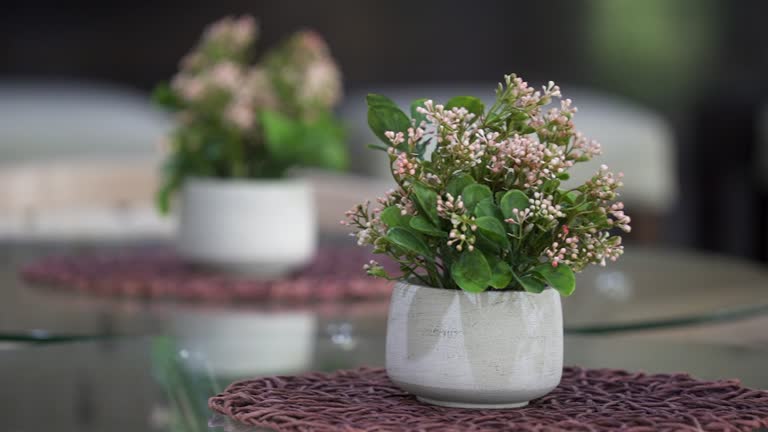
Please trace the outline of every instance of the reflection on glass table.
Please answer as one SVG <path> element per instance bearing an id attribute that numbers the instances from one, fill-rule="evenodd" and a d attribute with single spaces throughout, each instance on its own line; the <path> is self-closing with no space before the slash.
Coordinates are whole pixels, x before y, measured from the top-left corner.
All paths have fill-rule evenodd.
<path id="1" fill-rule="evenodd" d="M 696 253 L 638 248 L 630 248 L 621 261 L 606 268 L 591 268 L 579 275 L 575 294 L 563 301 L 566 331 L 572 333 L 596 333 L 632 329 L 656 328 L 742 318 L 768 312 L 768 270 L 758 265 L 720 256 Z M 138 335 L 156 334 L 178 325 L 179 320 L 235 320 L 258 313 L 270 316 L 290 310 L 312 314 L 322 321 L 383 326 L 386 319 L 387 300 L 371 303 L 344 303 L 298 306 L 285 305 L 227 304 L 210 305 L 168 300 L 145 300 L 98 297 L 31 285 L 19 280 L 17 273 L 19 265 L 49 255 L 114 251 L 119 245 L 28 245 L 6 245 L 0 249 L 0 286 L 3 290 L 3 300 L 0 304 L 0 336 L 31 340 L 41 340 L 82 336 Z"/>
<path id="2" fill-rule="evenodd" d="M 359 333 L 342 337 L 344 330 L 337 328 L 322 328 L 297 322 L 280 335 L 269 335 L 267 329 L 259 336 L 244 337 L 235 331 L 224 337 L 165 336 L 116 338 L 109 340 L 52 344 L 0 350 L 0 370 L 5 371 L 0 389 L 0 422 L 3 430 L 29 431 L 46 430 L 87 432 L 92 431 L 208 431 L 250 430 L 211 413 L 207 407 L 207 399 L 235 380 L 275 374 L 293 374 L 308 371 L 325 371 L 362 366 L 384 366 L 384 336 Z M 566 364 L 659 372 L 685 371 L 703 379 L 739 378 L 748 387 L 768 389 L 768 351 L 718 346 L 657 343 L 599 336 L 568 336 L 565 343 Z"/>

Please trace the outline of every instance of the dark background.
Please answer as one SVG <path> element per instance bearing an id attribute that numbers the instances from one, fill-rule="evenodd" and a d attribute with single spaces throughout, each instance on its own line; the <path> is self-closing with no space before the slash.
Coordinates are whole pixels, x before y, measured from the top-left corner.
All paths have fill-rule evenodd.
<path id="1" fill-rule="evenodd" d="M 251 13 L 261 21 L 261 47 L 268 46 L 300 28 L 315 28 L 325 36 L 342 69 L 348 89 L 358 89 L 373 84 L 497 81 L 503 73 L 513 71 L 535 82 L 552 79 L 626 97 L 661 114 L 675 128 L 681 196 L 677 207 L 660 218 L 664 242 L 722 252 L 765 261 L 768 256 L 765 168 L 757 156 L 766 143 L 762 134 L 768 66 L 768 34 L 765 30 L 768 2 L 723 0 L 463 1 L 448 0 L 367 2 L 361 1 L 218 1 L 210 2 L 135 1 L 119 4 L 44 1 L 7 4 L 0 16 L 0 78 L 46 78 L 100 81 L 119 84 L 146 91 L 175 72 L 178 59 L 193 45 L 205 25 L 225 15 Z"/>

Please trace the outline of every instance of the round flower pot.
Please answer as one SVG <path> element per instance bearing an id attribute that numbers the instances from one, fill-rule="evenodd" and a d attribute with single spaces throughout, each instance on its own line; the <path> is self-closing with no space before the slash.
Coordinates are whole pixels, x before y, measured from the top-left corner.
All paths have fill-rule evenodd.
<path id="1" fill-rule="evenodd" d="M 190 262 L 222 270 L 253 275 L 265 278 L 277 277 L 307 264 L 315 254 L 317 240 L 316 217 L 311 186 L 307 181 L 299 179 L 261 180 L 235 180 L 204 178 L 185 179 L 182 192 L 177 245 L 179 254 Z"/>
<path id="2" fill-rule="evenodd" d="M 458 290 L 439 289 L 400 282 L 395 285 L 390 304 L 386 344 L 386 370 L 391 380 L 402 389 L 413 394 L 421 401 L 442 406 L 469 408 L 508 408 L 525 406 L 531 400 L 547 394 L 560 383 L 563 363 L 563 329 L 560 296 L 554 289 L 547 289 L 540 294 L 512 291 L 489 291 L 473 294 Z"/>

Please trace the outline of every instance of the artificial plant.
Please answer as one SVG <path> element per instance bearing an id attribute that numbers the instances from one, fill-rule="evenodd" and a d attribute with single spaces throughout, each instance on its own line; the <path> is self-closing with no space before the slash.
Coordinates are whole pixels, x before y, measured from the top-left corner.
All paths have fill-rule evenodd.
<path id="1" fill-rule="evenodd" d="M 622 175 L 611 173 L 604 165 L 584 184 L 569 184 L 568 170 L 575 164 L 589 161 L 601 152 L 600 145 L 577 132 L 573 120 L 576 110 L 569 99 L 562 99 L 559 87 L 551 81 L 539 91 L 515 75 L 508 75 L 498 87 L 494 104 L 488 108 L 476 97 L 458 96 L 442 104 L 420 98 L 411 104 L 409 116 L 387 97 L 375 94 L 367 95 L 369 127 L 384 144 L 372 146 L 387 152 L 397 187 L 390 191 L 373 206 L 367 202 L 348 212 L 345 224 L 353 226 L 359 245 L 373 245 L 374 252 L 387 255 L 399 264 L 400 274 L 392 275 L 374 261 L 366 265 L 367 272 L 373 276 L 414 281 L 428 286 L 479 292 L 489 289 L 540 292 L 549 286 L 568 296 L 575 288 L 574 274 L 590 264 L 605 264 L 607 260 L 615 261 L 623 252 L 620 238 L 614 231 L 630 231 L 630 219 L 617 199 Z M 560 101 L 559 107 L 547 107 L 557 97 Z"/>

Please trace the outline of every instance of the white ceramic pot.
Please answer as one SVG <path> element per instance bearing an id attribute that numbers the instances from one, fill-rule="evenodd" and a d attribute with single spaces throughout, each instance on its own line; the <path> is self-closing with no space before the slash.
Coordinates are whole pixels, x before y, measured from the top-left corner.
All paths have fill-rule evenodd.
<path id="1" fill-rule="evenodd" d="M 386 369 L 391 380 L 397 385 L 425 402 L 445 406 L 472 408 L 508 408 L 525 406 L 531 400 L 549 393 L 560 383 L 563 364 L 563 335 L 562 312 L 559 294 L 550 288 L 540 294 L 512 291 L 489 291 L 473 294 L 458 290 L 439 289 L 400 282 L 395 285 L 390 304 L 386 344 Z"/>
<path id="2" fill-rule="evenodd" d="M 185 180 L 182 193 L 177 245 L 180 255 L 191 262 L 226 270 L 255 275 L 266 278 L 277 277 L 308 263 L 316 252 L 317 235 L 316 216 L 311 185 L 303 179 L 259 180 L 242 180 L 199 178 Z"/>

